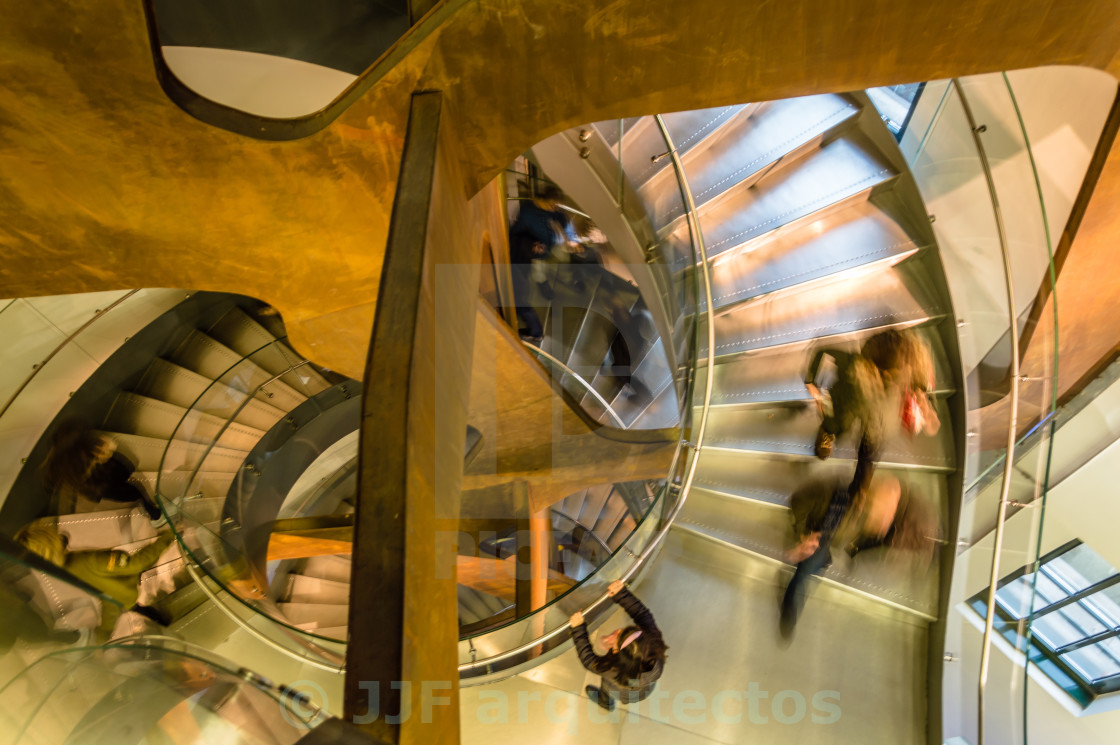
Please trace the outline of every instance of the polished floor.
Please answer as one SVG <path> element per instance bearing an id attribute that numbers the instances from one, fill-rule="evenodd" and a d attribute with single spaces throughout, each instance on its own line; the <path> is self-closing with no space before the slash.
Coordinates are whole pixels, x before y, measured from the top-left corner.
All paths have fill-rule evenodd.
<path id="1" fill-rule="evenodd" d="M 777 628 L 779 595 L 789 575 L 789 569 L 735 548 L 674 529 L 657 561 L 634 590 L 652 609 L 670 647 L 669 660 L 654 697 L 605 715 L 582 695 L 583 686 L 597 680 L 583 670 L 572 650 L 522 675 L 485 686 L 461 689 L 463 745 L 508 743 L 686 745 L 756 743 L 919 743 L 925 741 L 925 663 L 927 627 L 920 619 L 841 589 L 815 583 L 791 646 L 781 643 Z M 619 611 L 598 630 L 604 634 L 625 623 Z"/>

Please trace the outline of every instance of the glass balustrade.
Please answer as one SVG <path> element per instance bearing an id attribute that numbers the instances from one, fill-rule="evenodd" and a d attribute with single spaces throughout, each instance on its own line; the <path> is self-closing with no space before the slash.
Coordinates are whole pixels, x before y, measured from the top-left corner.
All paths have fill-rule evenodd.
<path id="1" fill-rule="evenodd" d="M 245 670 L 235 670 L 203 649 L 172 639 L 150 637 L 103 646 L 56 651 L 38 659 L 0 689 L 0 741 L 12 745 L 37 743 L 152 742 L 291 745 L 327 719 L 303 694 L 268 681 Z"/>
<path id="2" fill-rule="evenodd" d="M 1040 178 L 1014 92 L 1005 74 L 927 83 L 901 143 L 930 212 L 952 294 L 966 384 L 967 429 L 964 434 L 964 491 L 951 592 L 947 605 L 942 719 L 945 737 L 957 736 L 978 744 L 998 734 L 1006 741 L 1027 742 L 1030 698 L 1040 690 L 1029 679 L 1050 664 L 1031 648 L 1046 645 L 1056 615 L 1036 625 L 1033 617 L 1053 602 L 1037 568 L 1043 553 L 1057 366 L 1053 252 Z"/>

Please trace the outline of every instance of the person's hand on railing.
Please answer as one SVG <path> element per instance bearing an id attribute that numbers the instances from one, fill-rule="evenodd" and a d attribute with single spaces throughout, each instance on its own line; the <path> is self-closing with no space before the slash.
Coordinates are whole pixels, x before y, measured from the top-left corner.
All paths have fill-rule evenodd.
<path id="1" fill-rule="evenodd" d="M 625 588 L 625 583 L 620 580 L 614 580 L 608 587 L 608 596 L 612 598 L 614 597 Z"/>
<path id="2" fill-rule="evenodd" d="M 584 617 L 582 613 L 578 611 L 570 617 L 569 624 L 570 628 L 575 628 L 584 624 Z"/>

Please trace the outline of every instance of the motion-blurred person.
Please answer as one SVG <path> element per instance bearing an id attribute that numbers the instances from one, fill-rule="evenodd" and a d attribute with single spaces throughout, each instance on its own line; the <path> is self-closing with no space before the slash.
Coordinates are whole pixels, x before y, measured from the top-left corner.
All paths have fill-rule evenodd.
<path id="1" fill-rule="evenodd" d="M 162 625 L 167 625 L 169 621 L 160 611 L 147 606 L 137 605 L 140 575 L 154 565 L 174 538 L 170 532 L 161 535 L 153 542 L 133 554 L 119 550 L 68 552 L 66 537 L 59 533 L 56 522 L 50 518 L 44 518 L 27 525 L 16 534 L 15 540 L 29 550 L 118 601 L 122 607 L 135 611 Z M 112 631 L 120 611 L 110 604 L 103 604 L 100 632 L 105 637 Z"/>
<path id="2" fill-rule="evenodd" d="M 610 320 L 615 329 L 610 345 L 610 357 L 609 364 L 603 364 L 604 373 L 616 379 L 627 397 L 633 399 L 648 399 L 651 395 L 649 390 L 641 381 L 634 378 L 632 364 L 633 356 L 640 352 L 645 343 L 641 331 L 641 320 L 620 295 L 614 295 L 609 300 Z"/>
<path id="3" fill-rule="evenodd" d="M 824 479 L 807 482 L 791 496 L 790 506 L 796 543 L 788 558 L 797 566 L 781 601 L 779 629 L 783 638 L 791 638 L 806 599 L 805 582 L 813 575 L 831 565 L 831 543 L 842 523 L 862 494 L 852 492 L 844 479 Z"/>
<path id="4" fill-rule="evenodd" d="M 834 348 L 817 349 L 812 359 L 805 378 L 806 387 L 816 402 L 822 418 L 814 446 L 816 456 L 823 460 L 831 456 L 837 438 L 858 428 L 860 439 L 858 444 L 856 470 L 849 489 L 851 499 L 869 483 L 882 443 L 884 432 L 884 413 L 887 401 L 883 374 L 879 367 L 862 354 Z M 821 391 L 816 382 L 823 360 L 826 356 L 832 358 L 836 367 L 836 380 L 827 391 Z"/>
<path id="5" fill-rule="evenodd" d="M 570 219 L 559 207 L 563 195 L 559 188 L 547 183 L 531 200 L 521 202 L 519 213 L 510 228 L 509 237 L 511 270 L 513 278 L 513 287 L 518 316 L 525 327 L 522 335 L 524 339 L 538 344 L 543 337 L 543 328 L 538 315 L 531 301 L 532 287 L 535 282 L 543 296 L 550 300 L 553 294 L 551 289 L 540 276 L 534 277 L 534 265 L 547 260 L 553 247 L 558 245 L 577 241 Z"/>
<path id="6" fill-rule="evenodd" d="M 577 612 L 570 619 L 573 641 L 582 664 L 589 671 L 602 676 L 600 686 L 587 686 L 585 690 L 589 697 L 605 710 L 613 710 L 615 698 L 627 704 L 643 700 L 650 695 L 662 673 L 668 649 L 650 611 L 618 580 L 608 587 L 608 594 L 633 618 L 634 624 L 620 629 L 601 639 L 608 650 L 605 655 L 598 655 L 592 647 L 582 613 Z"/>
<path id="7" fill-rule="evenodd" d="M 105 500 L 120 503 L 139 503 L 152 520 L 160 520 L 162 512 L 150 496 L 128 480 L 136 468 L 127 457 L 117 451 L 115 442 L 74 421 L 66 421 L 59 425 L 52 436 L 50 449 L 40 469 L 42 476 L 51 495 L 53 514 L 69 514 L 75 511 L 80 496 L 97 504 Z"/>
<path id="8" fill-rule="evenodd" d="M 922 433 L 934 436 L 940 429 L 940 420 L 929 398 L 936 385 L 936 375 L 932 354 L 928 345 L 912 329 L 888 329 L 877 333 L 866 340 L 861 350 L 861 354 L 876 365 L 882 373 L 886 385 L 897 387 L 901 395 L 900 422 L 903 430 L 911 435 Z"/>
<path id="9" fill-rule="evenodd" d="M 893 551 L 905 552 L 923 564 L 928 564 L 932 559 L 940 537 L 940 522 L 936 510 L 925 495 L 908 483 L 890 477 L 883 481 L 885 487 L 876 491 L 874 483 L 870 498 L 863 511 L 864 515 L 857 532 L 845 550 L 852 558 L 860 552 L 884 546 Z"/>

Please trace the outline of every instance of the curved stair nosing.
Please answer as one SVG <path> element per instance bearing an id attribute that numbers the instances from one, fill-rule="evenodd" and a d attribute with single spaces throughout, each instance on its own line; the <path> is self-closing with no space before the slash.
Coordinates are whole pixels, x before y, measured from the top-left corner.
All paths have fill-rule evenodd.
<path id="1" fill-rule="evenodd" d="M 811 461 L 819 460 L 812 452 L 812 444 L 796 443 L 799 447 L 805 448 L 805 452 L 796 452 L 789 450 L 767 450 L 739 447 L 730 447 L 722 445 L 705 444 L 703 450 L 746 457 L 760 456 Z M 938 473 L 951 473 L 956 470 L 956 466 L 949 464 L 932 464 L 926 465 L 909 461 L 889 460 L 885 457 L 890 453 L 884 453 L 884 457 L 877 462 L 878 466 L 892 469 Z M 835 454 L 830 458 L 838 462 L 855 462 L 855 458 Z M 794 443 L 782 443 L 794 445 Z"/>
<path id="2" fill-rule="evenodd" d="M 819 582 L 857 595 L 863 598 L 919 618 L 933 624 L 938 620 L 936 616 L 918 608 L 878 595 L 870 591 L 842 581 L 828 569 L 822 574 L 815 574 L 810 577 L 810 582 Z M 792 568 L 790 564 L 763 551 L 753 549 L 739 544 L 730 539 L 706 532 L 703 527 L 678 520 L 673 524 L 672 529 L 686 532 L 691 535 L 752 556 L 774 566 Z"/>

